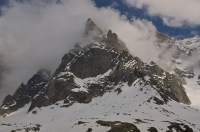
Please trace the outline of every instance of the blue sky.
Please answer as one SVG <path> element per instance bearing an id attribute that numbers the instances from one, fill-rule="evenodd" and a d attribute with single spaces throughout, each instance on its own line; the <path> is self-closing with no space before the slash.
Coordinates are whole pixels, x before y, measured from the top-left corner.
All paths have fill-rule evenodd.
<path id="1" fill-rule="evenodd" d="M 147 10 L 146 8 L 141 9 L 134 7 L 126 6 L 128 5 L 124 3 L 123 0 L 94 0 L 97 7 L 100 7 L 98 8 L 114 5 L 116 6 L 111 6 L 114 8 L 118 10 L 122 15 L 126 15 L 128 19 L 130 19 L 134 16 L 136 18 L 141 19 L 145 19 L 152 22 L 156 27 L 159 32 L 162 32 L 170 36 L 172 36 L 178 39 L 182 39 L 195 36 L 200 36 L 200 26 L 198 25 L 193 26 L 191 27 L 190 25 L 186 25 L 179 27 L 171 27 L 164 24 L 162 19 L 158 16 L 152 16 L 148 15 Z M 113 4 L 114 3 L 116 4 Z"/>

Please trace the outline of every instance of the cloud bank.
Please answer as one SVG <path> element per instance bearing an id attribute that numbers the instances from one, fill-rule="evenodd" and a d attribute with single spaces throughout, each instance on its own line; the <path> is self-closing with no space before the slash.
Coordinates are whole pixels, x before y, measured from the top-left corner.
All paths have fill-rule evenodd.
<path id="1" fill-rule="evenodd" d="M 118 34 L 119 38 L 125 42 L 128 48 L 132 53 L 134 55 L 139 57 L 146 62 L 156 59 L 158 55 L 154 46 L 156 28 L 152 23 L 145 20 L 134 19 L 130 22 L 125 16 L 121 16 L 119 12 L 111 7 L 101 8 L 97 8 L 91 0 L 60 0 L 60 2 L 53 0 L 48 2 L 40 0 L 31 0 L 23 2 L 16 2 L 12 0 L 8 7 L 2 8 L 3 16 L 0 17 L 0 54 L 2 59 L 2 63 L 7 70 L 3 73 L 2 84 L 0 91 L 0 102 L 8 94 L 12 94 L 22 82 L 26 83 L 30 77 L 42 68 L 50 70 L 53 73 L 60 63 L 63 55 L 73 47 L 75 43 L 83 41 L 82 37 L 87 19 L 90 18 L 106 33 L 110 29 Z"/>
<path id="2" fill-rule="evenodd" d="M 131 6 L 139 8 L 143 8 L 143 7 L 147 8 L 147 10 L 148 14 L 154 16 L 154 15 L 159 16 L 163 19 L 164 24 L 174 27 L 187 26 L 193 26 L 200 25 L 200 15 L 199 17 L 200 9 L 200 1 L 198 0 L 161 0 L 125 0 L 126 4 L 127 2 L 129 6 Z"/>

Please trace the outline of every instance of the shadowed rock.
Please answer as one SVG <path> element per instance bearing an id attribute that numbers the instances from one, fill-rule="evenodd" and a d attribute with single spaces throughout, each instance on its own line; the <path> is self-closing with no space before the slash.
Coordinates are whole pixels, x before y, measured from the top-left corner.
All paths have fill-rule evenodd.
<path id="1" fill-rule="evenodd" d="M 47 74 L 43 75 L 45 73 L 50 73 L 44 70 L 41 70 L 36 74 L 28 81 L 26 85 L 22 83 L 21 84 L 13 95 L 8 95 L 6 96 L 0 109 L 0 115 L 5 115 L 15 111 L 23 107 L 30 102 L 35 95 L 44 88 L 44 86 L 49 82 L 46 80 L 50 75 Z"/>

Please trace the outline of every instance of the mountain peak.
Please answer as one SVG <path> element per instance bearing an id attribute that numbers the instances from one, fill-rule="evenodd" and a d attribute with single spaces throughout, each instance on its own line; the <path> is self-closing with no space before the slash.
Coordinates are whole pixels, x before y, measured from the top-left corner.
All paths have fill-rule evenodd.
<path id="1" fill-rule="evenodd" d="M 86 37 L 88 35 L 95 34 L 93 35 L 98 35 L 103 34 L 103 31 L 95 24 L 91 18 L 88 18 L 87 22 L 86 23 L 85 33 Z"/>
<path id="2" fill-rule="evenodd" d="M 86 23 L 85 33 L 84 37 L 88 37 L 89 36 L 95 41 L 100 43 L 104 43 L 108 46 L 112 46 L 115 50 L 115 51 L 120 52 L 124 51 L 122 50 L 128 51 L 128 50 L 125 44 L 119 39 L 118 38 L 117 34 L 112 32 L 112 30 L 109 30 L 107 34 L 104 34 L 102 30 L 97 26 L 91 18 L 88 18 L 87 22 Z"/>
<path id="3" fill-rule="evenodd" d="M 143 62 L 137 57 L 131 55 L 125 45 L 112 30 L 108 30 L 107 34 L 103 34 L 102 30 L 89 18 L 86 22 L 85 37 L 87 40 L 87 45 L 80 45 L 76 43 L 74 48 L 64 55 L 60 64 L 51 78 L 50 72 L 44 69 L 39 70 L 26 84 L 22 84 L 17 90 L 14 95 L 8 95 L 4 100 L 0 110 L 0 118 L 9 114 L 5 121 L 10 118 L 13 123 L 9 126 L 11 129 L 5 129 L 10 131 L 15 128 L 18 132 L 17 125 L 13 125 L 19 114 L 20 126 L 28 126 L 29 122 L 20 122 L 23 121 L 32 121 L 41 123 L 42 131 L 75 131 L 79 130 L 88 131 L 92 130 L 94 126 L 90 125 L 97 123 L 103 126 L 113 126 L 111 131 L 117 130 L 122 131 L 126 128 L 130 128 L 125 131 L 138 131 L 133 124 L 121 122 L 121 118 L 139 125 L 145 124 L 150 132 L 150 126 L 161 124 L 163 131 L 167 130 L 171 131 L 172 127 L 190 129 L 189 127 L 199 130 L 197 125 L 187 115 L 193 114 L 192 117 L 199 116 L 199 111 L 179 103 L 191 104 L 190 100 L 185 92 L 181 82 L 175 75 L 163 70 L 154 62 L 147 64 Z M 0 124 L 0 131 L 4 130 L 5 124 Z M 163 34 L 159 34 L 163 41 L 166 38 Z M 106 121 L 111 119 L 116 119 L 115 122 Z M 98 130 L 103 131 L 102 128 L 98 124 Z M 57 127 L 57 121 L 61 121 L 59 127 Z M 157 131 L 157 129 L 152 127 L 152 131 Z M 97 119 L 106 119 L 103 121 Z M 169 121 L 173 121 L 170 125 Z M 24 106 L 30 103 L 30 105 Z M 40 115 L 46 115 L 43 117 Z M 26 130 L 32 130 L 28 128 Z M 21 111 L 25 113 L 24 115 Z"/>
<path id="4" fill-rule="evenodd" d="M 88 18 L 87 23 L 91 23 L 95 24 L 91 18 Z"/>

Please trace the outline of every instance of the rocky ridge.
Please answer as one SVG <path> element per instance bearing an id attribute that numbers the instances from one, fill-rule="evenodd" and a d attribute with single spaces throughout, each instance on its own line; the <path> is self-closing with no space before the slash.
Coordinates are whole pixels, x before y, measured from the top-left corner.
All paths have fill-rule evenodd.
<path id="1" fill-rule="evenodd" d="M 44 86 L 48 83 L 48 81 L 50 74 L 48 71 L 44 70 L 40 70 L 26 83 L 28 84 L 21 83 L 21 85 L 17 88 L 16 92 L 12 95 L 7 95 L 3 101 L 3 102 L 0 108 L 0 115 L 2 116 L 6 116 L 8 114 L 18 110 L 18 109 L 23 107 L 27 104 L 32 101 L 33 97 L 40 91 L 42 90 Z"/>
<path id="2" fill-rule="evenodd" d="M 190 101 L 186 94 L 182 85 L 180 81 L 177 81 L 177 77 L 166 72 L 160 68 L 156 64 L 152 62 L 150 66 L 144 63 L 137 57 L 133 57 L 119 40 L 116 34 L 109 30 L 107 35 L 101 34 L 102 35 L 97 34 L 95 41 L 83 47 L 77 44 L 75 48 L 68 53 L 62 58 L 62 62 L 59 67 L 56 71 L 53 78 L 49 83 L 40 93 L 35 96 L 33 101 L 29 110 L 30 111 L 36 107 L 48 106 L 57 102 L 61 100 L 65 100 L 66 106 L 69 106 L 75 102 L 84 103 L 89 103 L 93 97 L 99 96 L 112 89 L 120 83 L 125 83 L 127 82 L 130 87 L 136 79 L 141 78 L 148 84 L 155 88 L 162 96 L 165 103 L 170 99 L 187 104 L 190 104 Z M 103 75 L 92 83 L 86 81 L 81 87 L 76 80 L 80 79 L 84 79 L 91 78 L 99 76 L 99 75 Z M 99 29 L 89 18 L 88 22 L 92 24 L 92 26 L 86 26 L 88 27 L 92 27 L 91 30 L 95 29 Z M 149 81 L 145 80 L 145 78 L 149 78 Z M 79 92 L 75 91 L 79 89 Z M 85 29 L 88 31 L 88 28 Z"/>

